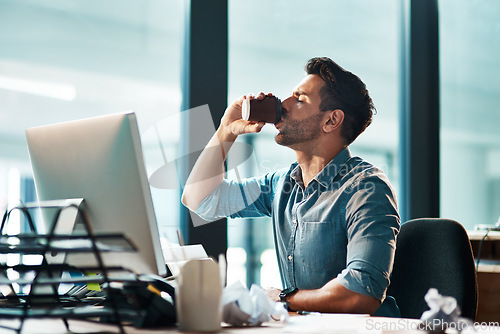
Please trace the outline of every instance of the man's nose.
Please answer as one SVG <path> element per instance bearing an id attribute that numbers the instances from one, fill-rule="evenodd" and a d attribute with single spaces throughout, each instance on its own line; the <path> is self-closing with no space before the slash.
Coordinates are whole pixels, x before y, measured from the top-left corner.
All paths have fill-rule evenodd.
<path id="1" fill-rule="evenodd" d="M 287 110 L 285 111 L 290 111 L 290 107 L 289 109 L 291 103 L 290 103 L 293 97 L 294 96 L 289 96 L 289 97 L 282 101 L 282 107 Z"/>

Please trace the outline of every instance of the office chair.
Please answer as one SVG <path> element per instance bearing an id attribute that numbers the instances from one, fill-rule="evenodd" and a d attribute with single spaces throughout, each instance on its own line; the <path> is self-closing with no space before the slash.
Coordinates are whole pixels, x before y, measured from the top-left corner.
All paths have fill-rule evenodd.
<path id="1" fill-rule="evenodd" d="M 412 219 L 401 225 L 401 229 L 397 239 L 397 245 L 391 283 L 386 294 L 395 297 L 403 318 L 410 318 L 419 319 L 424 311 L 429 309 L 424 297 L 430 288 L 436 288 L 441 295 L 455 297 L 462 311 L 461 316 L 475 321 L 477 306 L 477 279 L 472 250 L 468 236 L 462 225 L 455 221 L 447 219 L 430 218 Z"/>

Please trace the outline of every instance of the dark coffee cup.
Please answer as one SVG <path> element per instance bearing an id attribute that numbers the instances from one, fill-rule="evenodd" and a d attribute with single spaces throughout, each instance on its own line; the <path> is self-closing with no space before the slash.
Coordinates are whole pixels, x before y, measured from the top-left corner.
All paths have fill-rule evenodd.
<path id="1" fill-rule="evenodd" d="M 251 100 L 245 99 L 242 105 L 242 119 L 248 121 L 263 122 L 275 124 L 281 120 L 282 114 L 282 107 L 280 99 L 274 96 L 267 96 L 261 100 L 255 98 Z"/>

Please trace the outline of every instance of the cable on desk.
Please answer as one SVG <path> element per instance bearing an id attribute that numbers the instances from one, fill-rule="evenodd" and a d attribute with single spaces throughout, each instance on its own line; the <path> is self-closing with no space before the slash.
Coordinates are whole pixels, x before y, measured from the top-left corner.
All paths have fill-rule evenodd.
<path id="1" fill-rule="evenodd" d="M 476 263 L 476 270 L 477 272 L 479 268 L 479 264 L 481 255 L 482 246 L 485 239 L 488 235 L 490 231 L 490 229 L 487 229 L 486 232 L 480 241 L 478 248 L 478 251 Z"/>

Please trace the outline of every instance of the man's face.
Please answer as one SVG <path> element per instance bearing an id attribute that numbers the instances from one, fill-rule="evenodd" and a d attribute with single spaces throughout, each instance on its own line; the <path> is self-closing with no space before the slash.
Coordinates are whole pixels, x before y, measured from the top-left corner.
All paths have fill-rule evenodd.
<path id="1" fill-rule="evenodd" d="M 281 121 L 275 125 L 279 132 L 275 139 L 278 144 L 289 147 L 293 149 L 301 149 L 307 145 L 314 144 L 315 140 L 321 135 L 321 128 L 326 114 L 319 110 L 319 106 L 321 102 L 320 90 L 326 83 L 317 75 L 308 75 L 302 80 L 294 90 L 291 96 L 282 102 L 284 112 Z"/>

